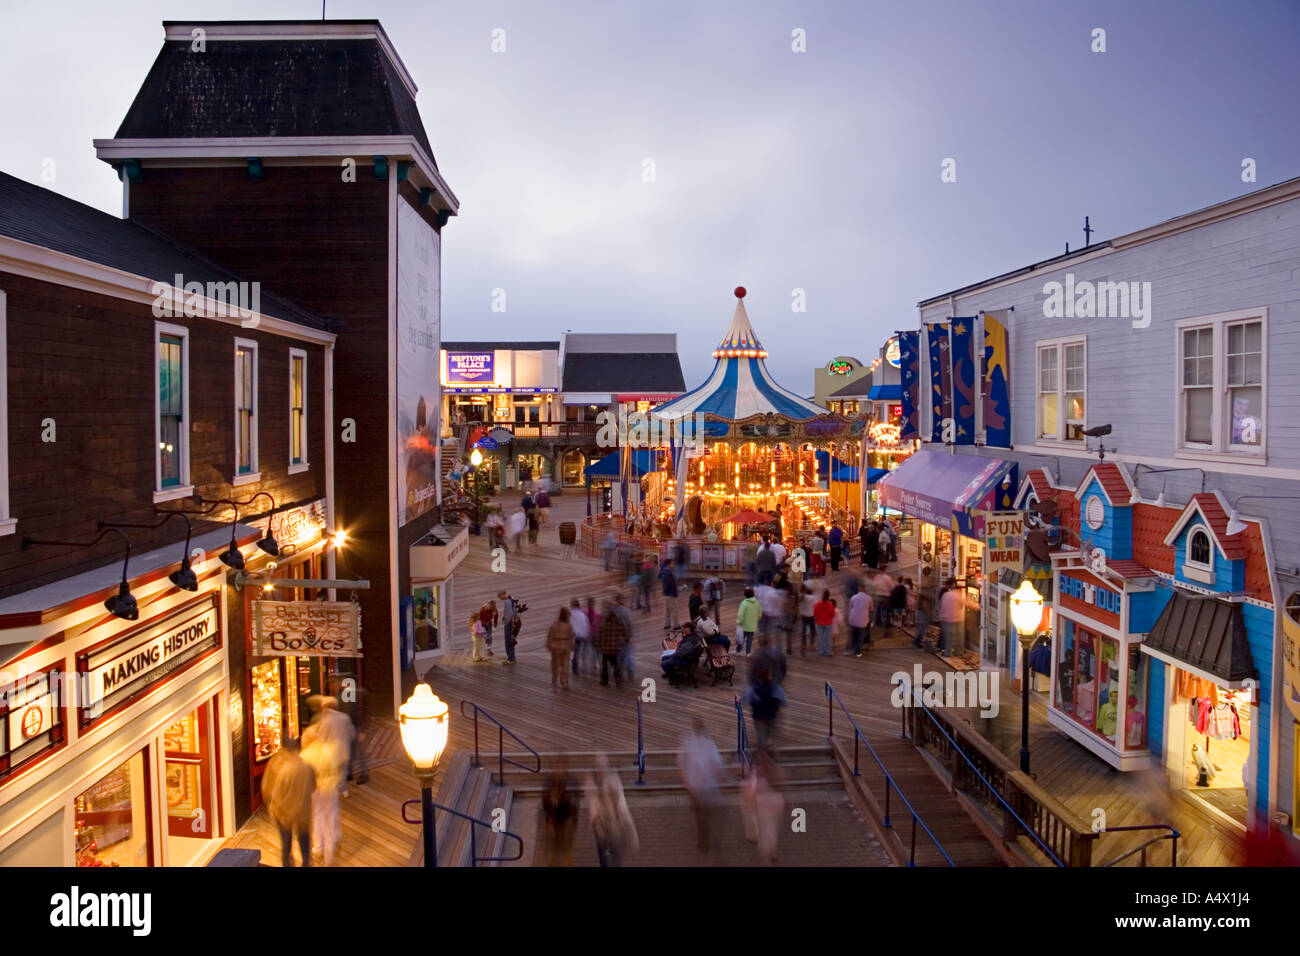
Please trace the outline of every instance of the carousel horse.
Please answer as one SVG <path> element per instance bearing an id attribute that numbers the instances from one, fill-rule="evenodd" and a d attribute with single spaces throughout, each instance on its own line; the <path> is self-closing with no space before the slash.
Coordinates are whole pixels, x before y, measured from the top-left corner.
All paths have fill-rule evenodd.
<path id="1" fill-rule="evenodd" d="M 703 499 L 698 495 L 693 495 L 686 501 L 684 520 L 688 526 L 688 532 L 695 535 L 704 534 L 706 526 L 702 516 Z"/>

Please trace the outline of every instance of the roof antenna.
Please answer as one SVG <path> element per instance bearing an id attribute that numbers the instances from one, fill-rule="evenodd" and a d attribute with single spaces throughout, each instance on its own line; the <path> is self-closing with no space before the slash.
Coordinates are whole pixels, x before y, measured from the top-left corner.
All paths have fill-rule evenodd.
<path id="1" fill-rule="evenodd" d="M 1085 237 L 1085 249 L 1090 245 L 1090 234 L 1094 231 L 1090 226 L 1089 217 L 1085 215 L 1085 225 L 1084 229 Z"/>

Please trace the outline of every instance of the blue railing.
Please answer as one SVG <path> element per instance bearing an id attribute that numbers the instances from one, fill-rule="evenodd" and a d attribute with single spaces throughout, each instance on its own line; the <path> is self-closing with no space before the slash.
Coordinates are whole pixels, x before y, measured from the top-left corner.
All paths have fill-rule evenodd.
<path id="1" fill-rule="evenodd" d="M 737 721 L 737 745 L 736 749 L 738 761 L 743 774 L 753 770 L 752 752 L 749 743 L 746 724 L 741 703 L 738 697 L 734 697 L 734 704 Z"/>
<path id="2" fill-rule="evenodd" d="M 636 782 L 638 786 L 644 785 L 644 778 L 646 758 L 645 754 L 642 711 L 642 701 L 640 695 L 637 695 L 637 756 L 638 778 Z"/>
<path id="3" fill-rule="evenodd" d="M 541 773 L 541 758 L 539 753 L 506 727 L 488 711 L 472 701 L 461 700 L 460 705 L 461 716 L 470 716 L 465 713 L 465 705 L 468 704 L 473 708 L 474 734 L 475 745 L 473 766 L 481 766 L 479 747 L 479 732 L 478 717 L 480 713 L 498 726 L 498 739 L 499 783 L 504 784 L 504 765 L 508 763 L 532 773 Z M 535 766 L 524 764 L 504 754 L 504 737 L 507 734 L 535 758 Z"/>
<path id="4" fill-rule="evenodd" d="M 1024 832 L 1055 865 L 1065 867 L 1065 863 L 1039 836 L 1035 830 L 1029 826 L 1002 796 L 998 790 L 976 766 L 953 737 L 947 731 L 918 695 L 917 690 L 904 679 L 900 679 L 899 684 L 906 687 L 911 693 L 914 703 L 930 720 L 937 731 L 945 737 L 954 751 L 968 766 L 970 771 L 984 787 L 987 793 L 993 797 L 1001 807 L 1019 826 Z"/>
<path id="5" fill-rule="evenodd" d="M 518 852 L 513 856 L 478 856 L 476 839 L 477 827 L 481 826 L 494 829 L 490 822 L 479 819 L 447 806 L 433 802 L 432 807 L 470 822 L 471 866 L 476 866 L 481 862 L 511 862 L 521 859 L 523 854 L 523 839 L 514 833 L 506 830 L 495 831 L 515 840 L 518 845 Z M 407 815 L 406 808 L 410 805 L 419 805 L 423 802 L 419 799 L 409 799 L 402 804 L 402 817 L 405 823 L 416 824 L 423 823 L 422 819 L 410 819 Z M 436 823 L 431 819 L 428 825 L 432 827 Z"/>
<path id="6" fill-rule="evenodd" d="M 908 867 L 915 867 L 917 826 L 926 834 L 947 863 L 955 867 L 955 863 L 934 834 L 919 816 L 880 759 L 831 684 L 826 681 L 825 688 L 830 720 L 828 736 L 833 738 L 834 728 L 833 724 L 834 704 L 838 703 L 855 730 L 853 776 L 859 776 L 859 741 L 866 746 L 885 778 L 885 793 L 883 826 L 891 829 L 890 813 L 891 791 L 896 793 L 911 815 L 912 823 Z"/>

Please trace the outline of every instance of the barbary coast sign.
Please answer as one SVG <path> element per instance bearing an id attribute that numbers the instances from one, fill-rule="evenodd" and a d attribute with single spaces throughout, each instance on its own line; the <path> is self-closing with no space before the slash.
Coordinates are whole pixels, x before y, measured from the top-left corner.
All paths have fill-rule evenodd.
<path id="1" fill-rule="evenodd" d="M 360 607 L 352 602 L 305 601 L 295 602 L 265 600 L 253 602 L 255 656 L 360 657 Z"/>

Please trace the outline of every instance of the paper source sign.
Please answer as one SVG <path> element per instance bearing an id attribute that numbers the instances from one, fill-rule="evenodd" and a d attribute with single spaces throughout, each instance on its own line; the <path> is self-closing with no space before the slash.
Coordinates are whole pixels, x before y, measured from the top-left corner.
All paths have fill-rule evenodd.
<path id="1" fill-rule="evenodd" d="M 360 607 L 352 602 L 308 602 L 254 601 L 253 607 L 255 646 L 254 654 L 260 656 L 360 657 Z"/>
<path id="2" fill-rule="evenodd" d="M 991 578 L 996 577 L 1002 568 L 1010 568 L 1018 572 L 1023 571 L 1024 521 L 1024 513 L 1017 511 L 991 512 L 985 520 L 985 571 Z"/>
<path id="3" fill-rule="evenodd" d="M 447 352 L 447 385 L 465 385 L 490 384 L 494 382 L 494 352 L 477 353 Z"/>

